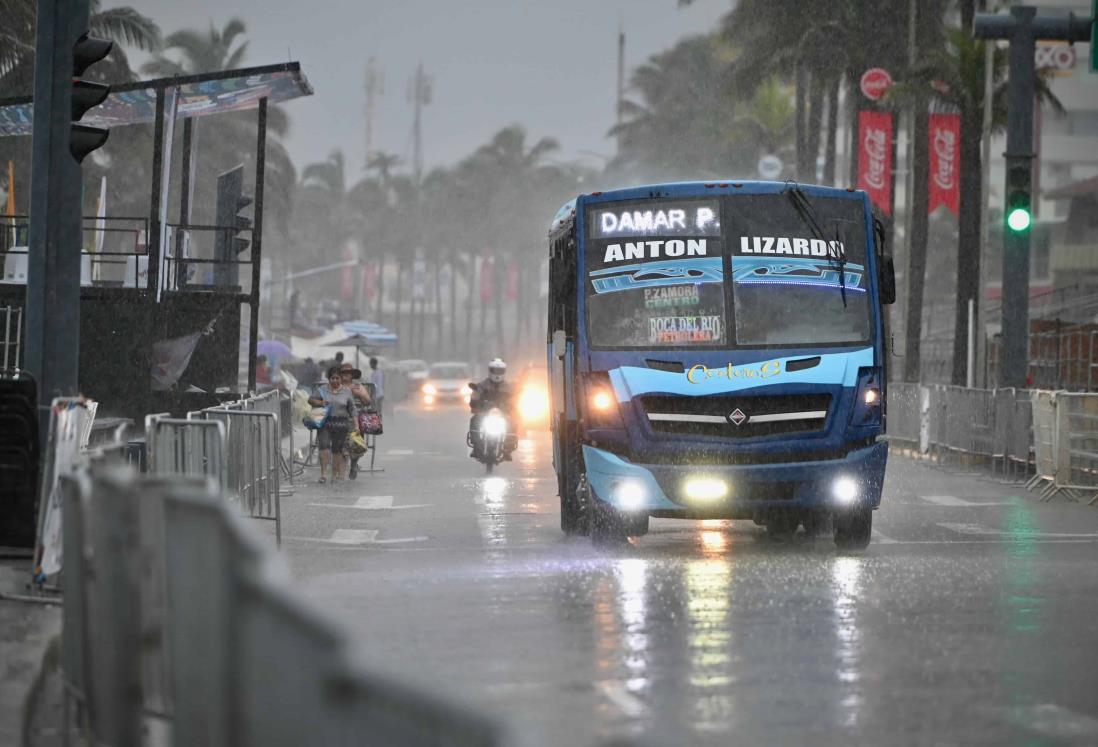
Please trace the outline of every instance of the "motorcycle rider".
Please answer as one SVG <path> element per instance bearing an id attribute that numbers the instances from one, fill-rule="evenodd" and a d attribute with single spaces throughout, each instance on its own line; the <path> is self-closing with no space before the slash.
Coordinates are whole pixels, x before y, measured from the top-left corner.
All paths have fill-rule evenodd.
<path id="1" fill-rule="evenodd" d="M 497 357 L 488 363 L 489 376 L 478 384 L 470 397 L 470 407 L 473 414 L 470 423 L 470 433 L 472 445 L 471 457 L 479 458 L 481 449 L 480 428 L 480 420 L 493 408 L 499 409 L 507 420 L 509 425 L 514 422 L 513 417 L 515 400 L 513 391 L 509 383 L 505 381 L 507 365 L 503 360 Z M 504 461 L 510 461 L 512 453 L 517 446 L 517 438 L 509 432 L 504 444 Z"/>

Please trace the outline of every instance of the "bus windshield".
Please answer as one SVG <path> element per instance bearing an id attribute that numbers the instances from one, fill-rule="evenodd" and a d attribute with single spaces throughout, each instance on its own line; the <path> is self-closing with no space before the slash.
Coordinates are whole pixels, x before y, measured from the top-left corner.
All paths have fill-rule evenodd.
<path id="1" fill-rule="evenodd" d="M 854 344 L 870 341 L 864 205 L 860 200 L 800 196 L 799 200 L 790 193 L 730 196 L 718 199 L 659 200 L 600 204 L 588 210 L 585 270 L 588 339 L 592 348 L 704 348 Z"/>

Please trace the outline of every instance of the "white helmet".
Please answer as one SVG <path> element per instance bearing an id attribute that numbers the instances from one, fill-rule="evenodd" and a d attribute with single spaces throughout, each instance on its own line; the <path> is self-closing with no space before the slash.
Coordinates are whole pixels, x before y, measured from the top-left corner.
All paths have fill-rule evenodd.
<path id="1" fill-rule="evenodd" d="M 506 371 L 507 365 L 502 359 L 497 357 L 489 362 L 488 366 L 489 376 L 490 380 L 495 383 L 501 383 L 504 379 Z"/>

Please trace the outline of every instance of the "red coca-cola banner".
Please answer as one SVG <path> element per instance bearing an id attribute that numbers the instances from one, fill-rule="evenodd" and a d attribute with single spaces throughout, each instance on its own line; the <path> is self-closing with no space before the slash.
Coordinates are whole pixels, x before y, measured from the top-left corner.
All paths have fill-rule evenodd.
<path id="1" fill-rule="evenodd" d="M 495 263 L 492 257 L 488 256 L 481 259 L 480 270 L 480 298 L 482 302 L 488 302 L 495 296 Z"/>
<path id="2" fill-rule="evenodd" d="M 928 212 L 932 213 L 940 206 L 945 205 L 954 215 L 959 217 L 959 181 L 961 164 L 959 151 L 960 131 L 960 116 L 956 114 L 931 114 L 929 120 L 929 195 Z"/>
<path id="3" fill-rule="evenodd" d="M 867 192 L 871 200 L 887 216 L 892 216 L 892 178 L 893 122 L 891 113 L 872 111 L 860 111 L 859 116 L 859 188 Z"/>

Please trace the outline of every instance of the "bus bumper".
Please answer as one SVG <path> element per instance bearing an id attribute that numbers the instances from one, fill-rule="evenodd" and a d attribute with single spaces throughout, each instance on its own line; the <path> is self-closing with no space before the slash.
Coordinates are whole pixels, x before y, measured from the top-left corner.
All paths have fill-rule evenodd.
<path id="1" fill-rule="evenodd" d="M 850 452 L 842 459 L 747 465 L 703 465 L 635 464 L 607 451 L 584 445 L 583 452 L 588 482 L 597 498 L 624 512 L 688 518 L 747 518 L 758 510 L 781 508 L 842 509 L 858 506 L 875 508 L 879 506 L 888 451 L 888 443 L 880 442 Z"/>

